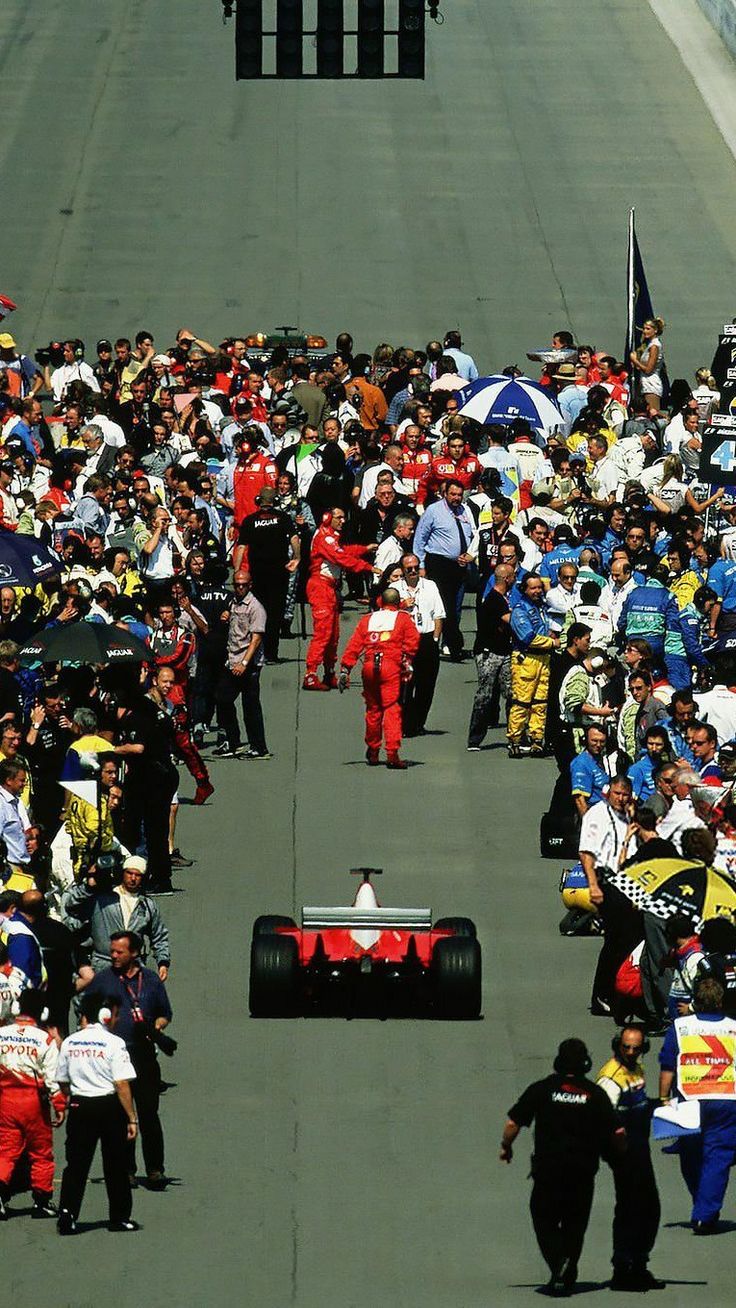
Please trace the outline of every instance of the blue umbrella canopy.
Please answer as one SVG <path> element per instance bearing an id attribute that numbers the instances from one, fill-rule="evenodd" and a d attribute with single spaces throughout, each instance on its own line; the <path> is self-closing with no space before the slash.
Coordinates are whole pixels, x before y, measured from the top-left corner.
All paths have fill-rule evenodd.
<path id="1" fill-rule="evenodd" d="M 522 377 L 510 378 L 504 375 L 494 375 L 489 377 L 477 379 L 458 393 L 459 413 L 483 424 L 497 423 L 508 426 L 517 419 L 524 419 L 536 430 L 545 433 L 550 433 L 563 425 L 564 420 L 551 392 L 530 378 Z"/>
<path id="2" fill-rule="evenodd" d="M 0 585 L 34 587 L 39 583 L 62 571 L 63 565 L 58 556 L 49 548 L 32 536 L 21 535 L 7 530 L 0 530 Z"/>

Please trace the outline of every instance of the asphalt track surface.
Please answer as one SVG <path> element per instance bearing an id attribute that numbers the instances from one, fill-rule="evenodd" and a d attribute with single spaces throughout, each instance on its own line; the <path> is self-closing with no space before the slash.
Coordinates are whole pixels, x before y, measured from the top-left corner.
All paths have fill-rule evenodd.
<path id="1" fill-rule="evenodd" d="M 216 797 L 197 814 L 182 805 L 179 841 L 198 863 L 177 878 L 183 893 L 162 903 L 175 940 L 171 990 L 181 1051 L 163 1070 L 176 1085 L 163 1100 L 170 1174 L 181 1181 L 162 1196 L 138 1191 L 134 1210 L 145 1231 L 126 1241 L 93 1228 L 104 1218 L 103 1187 L 90 1185 L 83 1215 L 93 1227 L 75 1241 L 59 1241 L 50 1227 L 19 1220 L 3 1230 L 4 1289 L 17 1308 L 90 1308 L 114 1293 L 152 1306 L 249 1303 L 267 1308 L 351 1308 L 369 1302 L 400 1308 L 529 1304 L 542 1271 L 526 1212 L 528 1142 L 523 1140 L 510 1170 L 495 1161 L 504 1112 L 527 1082 L 546 1073 L 559 1039 L 580 1033 L 603 1062 L 611 1029 L 585 1012 L 596 944 L 559 938 L 558 866 L 537 858 L 538 819 L 554 781 L 550 763 L 508 763 L 499 732 L 479 756 L 465 753 L 465 734 L 474 682 L 472 667 L 443 667 L 429 736 L 406 747 L 414 767 L 401 776 L 363 766 L 360 696 L 300 696 L 301 665 L 293 661 L 264 673 L 263 697 L 273 762 L 215 764 Z M 22 304 L 9 326 L 23 342 L 80 330 L 87 339 L 149 325 L 162 346 L 181 324 L 209 337 L 291 321 L 329 335 L 350 326 L 359 344 L 422 339 L 458 322 L 481 365 L 504 365 L 564 325 L 616 349 L 622 336 L 625 226 L 633 202 L 656 303 L 671 323 L 667 348 L 675 373 L 709 358 L 718 324 L 731 316 L 736 250 L 734 165 L 691 79 L 649 8 L 640 3 L 447 0 L 448 23 L 432 32 L 426 84 L 236 86 L 232 79 L 232 29 L 223 33 L 215 2 L 7 0 L 0 10 L 4 290 Z M 485 950 L 485 1017 L 473 1024 L 323 1020 L 254 1023 L 245 1016 L 248 939 L 255 914 L 350 898 L 349 866 L 383 865 L 382 900 L 474 916 Z M 731 1302 L 732 1233 L 700 1243 L 681 1227 L 689 1207 L 672 1159 L 657 1161 L 665 1215 L 653 1267 L 672 1282 L 665 1301 L 684 1306 L 704 1289 L 714 1306 Z M 608 1274 L 611 1186 L 603 1174 L 580 1272 L 591 1295 Z"/>

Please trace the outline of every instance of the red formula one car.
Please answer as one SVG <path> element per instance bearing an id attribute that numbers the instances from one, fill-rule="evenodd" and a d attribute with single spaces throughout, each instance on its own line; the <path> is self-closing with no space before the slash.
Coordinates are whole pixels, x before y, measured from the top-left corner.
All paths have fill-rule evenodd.
<path id="1" fill-rule="evenodd" d="M 261 916 L 254 923 L 251 951 L 249 1005 L 253 1017 L 291 1016 L 312 1004 L 328 1002 L 352 1008 L 362 1001 L 382 1013 L 400 1004 L 414 1010 L 420 1005 L 437 1017 L 448 1019 L 475 1019 L 481 1014 L 481 951 L 473 922 L 465 918 L 444 918 L 432 923 L 430 908 L 383 908 L 378 902 L 371 880 L 381 869 L 352 869 L 362 879 L 352 906 L 339 907 L 303 907 L 301 928 L 289 917 Z"/>

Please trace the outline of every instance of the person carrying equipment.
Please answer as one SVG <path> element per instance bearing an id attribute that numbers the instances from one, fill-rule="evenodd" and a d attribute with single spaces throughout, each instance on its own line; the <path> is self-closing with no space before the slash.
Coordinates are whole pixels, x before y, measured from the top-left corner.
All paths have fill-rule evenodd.
<path id="1" fill-rule="evenodd" d="M 406 611 L 400 609 L 400 595 L 394 587 L 388 587 L 381 596 L 382 608 L 361 618 L 343 654 L 339 688 L 341 692 L 349 686 L 349 673 L 360 657 L 364 656 L 362 676 L 366 726 L 365 734 L 367 764 L 372 767 L 378 764 L 382 735 L 386 736 L 387 767 L 402 770 L 408 765 L 399 756 L 402 737 L 402 721 L 400 699 L 402 680 L 411 674 L 411 661 L 419 649 L 420 636 L 413 619 Z"/>

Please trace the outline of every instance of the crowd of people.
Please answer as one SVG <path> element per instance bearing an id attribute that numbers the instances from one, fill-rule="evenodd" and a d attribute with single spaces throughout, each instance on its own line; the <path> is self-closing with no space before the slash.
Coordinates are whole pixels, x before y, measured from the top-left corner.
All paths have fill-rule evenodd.
<path id="1" fill-rule="evenodd" d="M 140 1131 L 147 1185 L 165 1187 L 158 1052 L 168 1052 L 170 940 L 156 898 L 173 892 L 172 872 L 191 863 L 176 845 L 179 764 L 191 773 L 199 806 L 214 794 L 203 748 L 218 758 L 269 762 L 261 673 L 310 622 L 302 691 L 344 691 L 361 658 L 367 765 L 403 769 L 402 739 L 424 734 L 441 666 L 463 662 L 470 615 L 478 686 L 468 710 L 467 751 L 481 753 L 488 731 L 504 726 L 510 761 L 554 756 L 560 771 L 546 823 L 579 858 L 588 896 L 584 927 L 605 933 L 593 991 L 593 1012 L 659 1031 L 691 1010 L 703 967 L 716 969 L 729 1006 L 736 930 L 725 917 L 710 948 L 697 916 L 673 919 L 657 976 L 640 961 L 656 953 L 638 913 L 614 882 L 636 860 L 679 857 L 736 877 L 736 564 L 736 491 L 699 484 L 702 429 L 720 402 L 718 384 L 706 367 L 667 388 L 661 320 L 647 322 L 639 349 L 624 361 L 558 331 L 538 379 L 557 419 L 472 420 L 462 413 L 464 390 L 480 376 L 457 331 L 420 349 L 379 344 L 371 355 L 356 353 L 350 335 L 338 336 L 334 351 L 229 338 L 215 346 L 185 328 L 160 352 L 150 332 L 98 342 L 91 362 L 80 339 L 54 342 L 31 358 L 7 331 L 0 335 L 0 541 L 47 548 L 58 562 L 41 584 L 7 581 L 0 590 L 0 1003 L 9 1053 L 0 1056 L 0 1215 L 5 1215 L 18 1159 L 29 1152 L 35 1216 L 54 1216 L 50 1116 L 70 1118 L 58 1229 L 74 1233 L 94 1143 L 102 1142 L 113 1230 L 133 1230 L 130 1189 L 136 1184 L 135 1137 Z M 124 631 L 144 642 L 143 656 L 94 663 L 28 657 L 23 647 L 40 634 L 80 623 Z M 340 655 L 340 612 L 345 601 L 365 612 Z M 108 1077 L 79 1079 L 80 1049 L 95 1048 Z M 517 1128 L 532 1122 L 527 1105 L 514 1119 Z M 512 381 L 523 373 L 511 364 L 500 374 Z"/>

